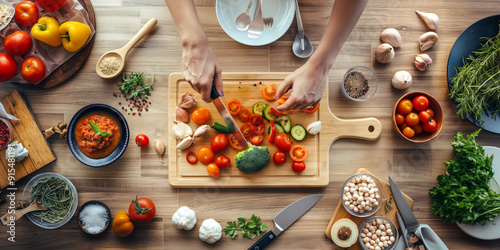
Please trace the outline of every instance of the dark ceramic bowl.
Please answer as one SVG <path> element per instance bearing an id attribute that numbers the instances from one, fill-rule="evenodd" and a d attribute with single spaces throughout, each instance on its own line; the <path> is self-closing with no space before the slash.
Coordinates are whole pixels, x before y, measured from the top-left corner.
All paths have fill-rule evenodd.
<path id="1" fill-rule="evenodd" d="M 67 137 L 70 150 L 76 158 L 82 163 L 88 166 L 95 167 L 104 167 L 118 160 L 123 154 L 128 146 L 130 134 L 129 128 L 125 117 L 116 109 L 110 105 L 97 103 L 88 105 L 79 110 L 73 117 L 69 123 Z M 86 156 L 80 149 L 77 143 L 75 136 L 76 125 L 80 118 L 92 112 L 104 112 L 115 118 L 119 124 L 121 132 L 121 138 L 117 146 L 111 154 L 105 157 L 96 159 Z"/>
<path id="2" fill-rule="evenodd" d="M 96 200 L 92 200 L 83 204 L 79 209 L 77 215 L 77 221 L 80 228 L 85 232 L 92 235 L 96 235 L 101 233 L 105 231 L 109 225 L 111 221 L 111 214 L 110 210 L 108 206 L 102 202 Z M 90 205 L 99 205 L 105 208 L 107 216 L 107 219 L 105 225 L 103 229 L 96 233 L 91 233 L 84 229 L 84 225 L 80 218 L 80 214 L 83 209 Z"/>

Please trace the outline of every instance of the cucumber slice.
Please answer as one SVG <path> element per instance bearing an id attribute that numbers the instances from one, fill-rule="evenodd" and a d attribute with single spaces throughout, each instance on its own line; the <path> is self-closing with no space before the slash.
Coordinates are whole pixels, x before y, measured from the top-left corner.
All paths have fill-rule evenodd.
<path id="1" fill-rule="evenodd" d="M 277 117 L 275 120 L 275 123 L 279 123 L 283 128 L 285 133 L 289 133 L 291 129 L 291 121 L 289 117 L 289 116 L 283 114 L 281 117 Z"/>
<path id="2" fill-rule="evenodd" d="M 261 114 L 261 115 L 263 114 L 263 110 L 266 108 L 267 104 L 261 101 L 258 102 L 253 105 L 253 106 L 252 110 L 254 114 Z"/>
<path id="3" fill-rule="evenodd" d="M 295 124 L 291 129 L 291 134 L 292 138 L 296 140 L 296 141 L 300 141 L 304 140 L 307 134 L 307 132 L 305 128 L 301 125 L 299 124 Z"/>
<path id="4" fill-rule="evenodd" d="M 276 130 L 276 134 L 283 132 L 285 132 L 283 128 L 280 124 L 276 123 L 275 124 Z M 271 126 L 269 126 L 268 129 L 268 134 L 272 133 L 271 132 Z"/>
<path id="5" fill-rule="evenodd" d="M 275 114 L 271 112 L 272 105 L 271 107 L 271 105 L 267 105 L 263 111 L 262 114 L 265 119 L 269 121 L 274 120 L 272 121 L 277 120 L 275 119 L 279 117 Z"/>

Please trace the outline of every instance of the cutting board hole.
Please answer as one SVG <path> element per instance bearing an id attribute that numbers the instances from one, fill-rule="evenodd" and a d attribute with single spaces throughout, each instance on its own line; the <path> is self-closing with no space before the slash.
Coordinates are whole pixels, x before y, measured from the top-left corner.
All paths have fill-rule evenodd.
<path id="1" fill-rule="evenodd" d="M 370 132 L 373 132 L 375 129 L 376 128 L 372 125 L 371 124 L 368 128 L 369 133 Z"/>

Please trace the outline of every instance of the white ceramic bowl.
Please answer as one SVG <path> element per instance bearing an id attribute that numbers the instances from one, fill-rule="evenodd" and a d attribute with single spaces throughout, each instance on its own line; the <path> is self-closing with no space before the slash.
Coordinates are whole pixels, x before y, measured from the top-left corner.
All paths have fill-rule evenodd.
<path id="1" fill-rule="evenodd" d="M 6 5 L 10 7 L 11 8 L 9 12 L 7 21 L 5 25 L 0 26 L 0 31 L 2 30 L 9 25 L 11 21 L 14 16 L 15 12 L 15 7 L 9 2 L 5 0 L 0 0 L 0 4 Z"/>

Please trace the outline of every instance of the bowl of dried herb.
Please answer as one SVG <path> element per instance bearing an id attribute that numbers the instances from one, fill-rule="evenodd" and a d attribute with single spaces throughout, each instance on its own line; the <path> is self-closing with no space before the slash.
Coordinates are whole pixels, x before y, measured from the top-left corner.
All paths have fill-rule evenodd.
<path id="1" fill-rule="evenodd" d="M 370 99 L 375 94 L 377 90 L 378 82 L 377 78 L 374 72 L 370 68 L 363 66 L 356 66 L 349 69 L 345 74 L 343 78 L 342 89 L 343 94 L 350 100 L 359 101 L 365 101 Z"/>

